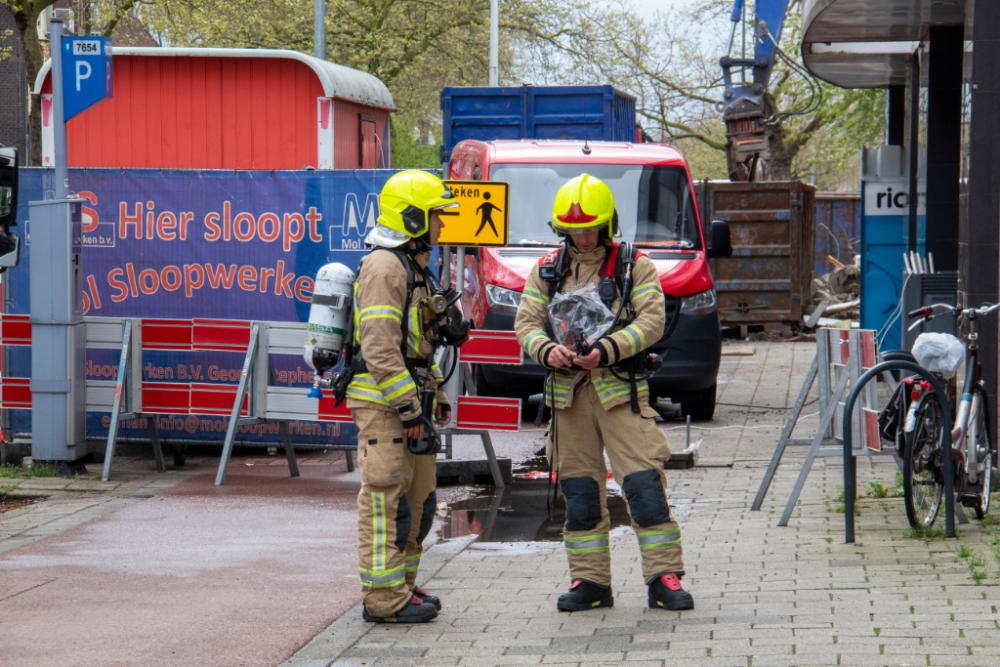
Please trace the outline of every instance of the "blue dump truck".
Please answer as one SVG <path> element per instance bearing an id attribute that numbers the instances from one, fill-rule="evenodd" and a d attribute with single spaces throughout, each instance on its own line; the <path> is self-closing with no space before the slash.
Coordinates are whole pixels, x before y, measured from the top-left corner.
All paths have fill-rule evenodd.
<path id="1" fill-rule="evenodd" d="M 621 142 L 637 142 L 636 109 L 635 98 L 608 85 L 523 87 L 451 87 L 443 89 L 440 97 L 443 114 L 443 140 L 441 148 L 441 163 L 448 164 L 455 144 L 468 139 L 486 141 L 513 139 L 540 139 Z"/>

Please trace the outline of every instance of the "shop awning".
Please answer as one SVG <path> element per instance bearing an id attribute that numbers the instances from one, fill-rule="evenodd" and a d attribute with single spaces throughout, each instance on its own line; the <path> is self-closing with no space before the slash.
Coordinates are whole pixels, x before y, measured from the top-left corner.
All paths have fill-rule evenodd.
<path id="1" fill-rule="evenodd" d="M 866 88 L 905 84 L 908 59 L 930 27 L 936 25 L 962 25 L 965 20 L 965 0 L 805 0 L 802 15 L 802 55 L 807 69 L 819 78 L 844 88 Z"/>

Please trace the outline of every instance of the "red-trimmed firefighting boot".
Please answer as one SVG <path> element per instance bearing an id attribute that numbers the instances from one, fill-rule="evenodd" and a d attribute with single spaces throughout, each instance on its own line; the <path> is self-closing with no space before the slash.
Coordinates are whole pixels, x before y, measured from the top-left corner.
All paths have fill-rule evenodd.
<path id="1" fill-rule="evenodd" d="M 610 586 L 602 586 L 580 579 L 573 581 L 569 591 L 558 598 L 557 607 L 558 611 L 579 611 L 602 607 L 613 607 L 614 601 L 612 590 Z"/>
<path id="2" fill-rule="evenodd" d="M 421 588 L 416 586 L 414 590 L 414 595 L 419 598 L 425 603 L 433 605 L 436 610 L 440 611 L 442 607 L 441 602 L 439 597 L 430 594 Z"/>
<path id="3" fill-rule="evenodd" d="M 657 577 L 648 587 L 648 607 L 653 608 L 661 608 L 669 610 L 689 610 L 694 609 L 694 601 L 692 596 L 681 587 L 680 578 L 677 573 L 669 573 Z"/>

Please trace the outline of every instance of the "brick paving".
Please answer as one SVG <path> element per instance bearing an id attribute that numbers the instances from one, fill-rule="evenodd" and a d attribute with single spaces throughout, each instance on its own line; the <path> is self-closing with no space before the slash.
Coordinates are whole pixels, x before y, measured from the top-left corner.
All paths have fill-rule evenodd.
<path id="1" fill-rule="evenodd" d="M 696 599 L 696 611 L 672 612 L 647 608 L 638 551 L 631 529 L 616 529 L 613 541 L 615 608 L 571 614 L 555 612 L 555 599 L 569 586 L 567 563 L 560 543 L 475 543 L 453 557 L 424 585 L 442 598 L 444 610 L 435 623 L 412 626 L 365 626 L 349 616 L 335 629 L 341 643 L 313 642 L 285 664 L 305 667 L 393 665 L 643 665 L 753 667 L 801 665 L 999 665 L 1000 620 L 994 525 L 974 521 L 960 528 L 959 540 L 909 535 L 901 497 L 892 497 L 897 468 L 888 455 L 859 461 L 859 488 L 866 491 L 872 478 L 891 490 L 889 496 L 860 500 L 856 544 L 844 544 L 840 496 L 843 480 L 839 458 L 818 459 L 788 527 L 776 525 L 805 453 L 804 447 L 789 451 L 760 513 L 749 509 L 788 411 L 720 405 L 716 421 L 692 432 L 704 440 L 699 467 L 669 473 L 672 508 L 682 525 L 687 573 L 684 582 Z M 754 356 L 724 357 L 719 403 L 791 407 L 815 349 L 811 343 L 756 343 Z M 677 421 L 664 423 L 674 444 L 684 440 Z M 818 422 L 814 415 L 795 434 L 806 437 Z M 354 631 L 357 641 L 344 642 Z"/>

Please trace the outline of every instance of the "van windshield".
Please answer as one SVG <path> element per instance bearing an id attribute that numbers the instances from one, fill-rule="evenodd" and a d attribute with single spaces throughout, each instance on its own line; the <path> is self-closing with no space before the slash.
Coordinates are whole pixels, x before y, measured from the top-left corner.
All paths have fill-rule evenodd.
<path id="1" fill-rule="evenodd" d="M 585 172 L 602 180 L 610 186 L 613 192 L 621 229 L 621 240 L 645 244 L 688 249 L 701 249 L 697 218 L 686 173 L 683 168 L 666 166 L 569 164 L 496 164 L 491 167 L 490 179 L 510 183 L 509 239 L 511 245 L 556 244 L 560 239 L 549 227 L 553 202 L 558 188 L 567 181 Z"/>

